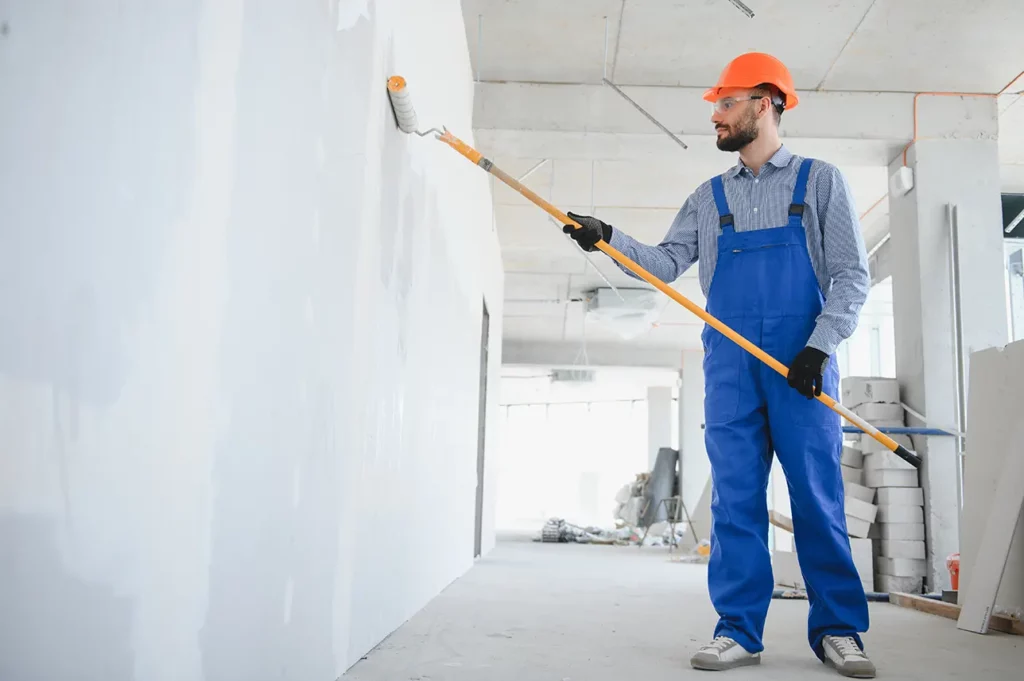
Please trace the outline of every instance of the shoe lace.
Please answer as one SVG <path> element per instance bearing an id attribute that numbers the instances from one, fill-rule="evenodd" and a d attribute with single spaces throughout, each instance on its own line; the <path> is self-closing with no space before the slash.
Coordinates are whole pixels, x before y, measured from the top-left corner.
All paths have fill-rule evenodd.
<path id="1" fill-rule="evenodd" d="M 851 656 L 863 656 L 863 653 L 853 637 L 831 637 L 834 644 L 839 653 L 844 657 Z"/>
<path id="2" fill-rule="evenodd" d="M 734 642 L 731 638 L 722 636 L 715 638 L 713 641 L 705 646 L 706 649 L 712 649 L 722 651 L 731 646 Z"/>

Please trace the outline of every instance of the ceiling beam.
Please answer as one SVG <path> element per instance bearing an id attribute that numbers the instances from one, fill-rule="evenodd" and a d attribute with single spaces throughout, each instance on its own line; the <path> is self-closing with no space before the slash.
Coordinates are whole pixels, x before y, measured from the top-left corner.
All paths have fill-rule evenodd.
<path id="1" fill-rule="evenodd" d="M 475 146 L 488 158 L 514 158 L 535 159 L 548 158 L 580 161 L 627 160 L 682 162 L 690 167 L 703 166 L 710 173 L 723 171 L 736 162 L 735 155 L 722 153 L 715 145 L 714 137 L 710 135 L 679 135 L 689 148 L 684 150 L 652 125 L 653 133 L 625 133 L 478 128 L 474 129 Z M 802 156 L 826 159 L 837 166 L 867 166 L 885 168 L 902 150 L 907 142 L 898 140 L 802 138 L 787 136 L 783 140 L 790 150 Z"/>
<path id="2" fill-rule="evenodd" d="M 664 348 L 640 347 L 625 343 L 602 343 L 588 342 L 586 346 L 587 367 L 626 367 L 678 369 L 682 367 L 682 348 Z M 579 342 L 559 342 L 504 339 L 501 364 L 508 365 L 539 366 L 561 368 L 577 368 L 581 346 Z"/>
<path id="3" fill-rule="evenodd" d="M 608 86 L 589 84 L 550 84 L 511 82 L 482 82 L 476 84 L 474 120 L 474 128 L 569 132 L 647 134 L 660 131 Z M 835 139 L 910 141 L 913 136 L 913 95 L 904 93 L 826 92 L 802 92 L 799 108 L 783 116 L 781 131 L 784 136 Z M 628 86 L 621 89 L 669 129 L 681 135 L 708 135 L 712 132 L 710 105 L 702 99 L 703 89 L 687 87 L 662 87 Z"/>

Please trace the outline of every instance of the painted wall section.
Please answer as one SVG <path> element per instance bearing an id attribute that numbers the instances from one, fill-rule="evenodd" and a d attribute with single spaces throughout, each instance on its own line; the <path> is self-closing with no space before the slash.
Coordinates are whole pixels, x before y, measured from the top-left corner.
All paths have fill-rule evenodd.
<path id="1" fill-rule="evenodd" d="M 471 138 L 472 80 L 458 0 L 174 0 L 65 2 L 0 0 L 0 84 L 0 452 L 0 679 L 109 681 L 332 680 L 472 565 L 473 558 L 481 309 L 486 298 L 492 320 L 491 385 L 496 386 L 500 359 L 502 274 L 486 175 L 436 141 L 399 133 L 385 97 L 385 78 L 401 71 L 414 90 L 421 120 Z M 493 544 L 493 496 L 485 513 L 485 550 Z"/>

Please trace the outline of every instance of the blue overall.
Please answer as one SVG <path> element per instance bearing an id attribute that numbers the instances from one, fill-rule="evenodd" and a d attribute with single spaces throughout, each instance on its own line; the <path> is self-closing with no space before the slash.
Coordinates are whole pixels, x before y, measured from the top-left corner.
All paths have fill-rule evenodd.
<path id="1" fill-rule="evenodd" d="M 766 492 L 773 453 L 777 454 L 788 482 L 797 552 L 809 599 L 808 638 L 813 651 L 821 658 L 821 642 L 824 635 L 855 636 L 868 629 L 868 612 L 865 594 L 851 555 L 844 509 L 844 489 L 840 465 L 842 434 L 839 416 L 817 400 L 810 400 L 789 386 L 785 378 L 707 325 L 702 334 L 704 348 L 706 445 L 712 468 L 712 545 L 708 575 L 710 596 L 720 617 L 714 634 L 731 637 L 751 652 L 761 652 L 765 619 L 775 586 L 767 541 L 768 523 Z M 712 187 L 721 225 L 717 263 L 707 301 L 707 311 L 788 366 L 807 342 L 825 302 L 810 262 L 802 220 L 811 159 L 804 159 L 799 170 L 786 226 L 737 233 L 720 176 L 712 179 Z M 836 396 L 840 376 L 834 356 L 824 373 L 823 392 Z"/>

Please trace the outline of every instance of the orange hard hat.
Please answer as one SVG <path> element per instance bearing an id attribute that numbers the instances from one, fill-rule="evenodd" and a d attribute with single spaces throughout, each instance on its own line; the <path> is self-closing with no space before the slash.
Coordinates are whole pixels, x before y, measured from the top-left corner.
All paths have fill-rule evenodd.
<path id="1" fill-rule="evenodd" d="M 790 109 L 796 106 L 799 101 L 790 72 L 780 60 L 766 53 L 751 52 L 739 56 L 732 60 L 723 70 L 716 85 L 705 92 L 702 98 L 713 103 L 723 88 L 751 88 L 764 83 L 773 84 L 785 97 L 785 109 Z"/>

